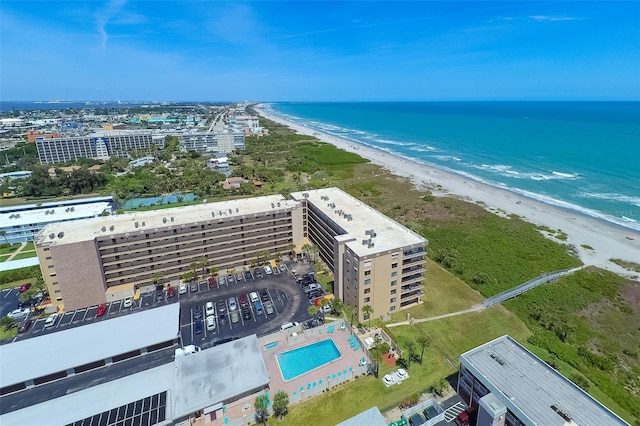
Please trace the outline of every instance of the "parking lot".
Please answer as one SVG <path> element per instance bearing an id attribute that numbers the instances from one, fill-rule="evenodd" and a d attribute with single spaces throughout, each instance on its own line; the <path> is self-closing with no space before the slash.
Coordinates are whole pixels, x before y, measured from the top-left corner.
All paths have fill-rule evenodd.
<path id="1" fill-rule="evenodd" d="M 16 336 L 13 341 L 19 340 L 111 318 L 169 303 L 180 303 L 180 333 L 183 345 L 194 344 L 204 349 L 219 343 L 253 334 L 260 336 L 278 330 L 282 324 L 291 321 L 302 322 L 309 318 L 308 310 L 309 300 L 291 272 L 289 265 L 281 264 L 268 275 L 263 268 L 257 268 L 232 275 L 219 275 L 215 284 L 210 285 L 205 281 L 188 286 L 184 295 L 177 290 L 172 298 L 165 291 L 142 294 L 129 308 L 123 307 L 122 299 L 107 303 L 104 315 L 97 317 L 97 306 L 70 311 L 58 316 L 54 322 L 45 328 L 46 317 L 35 319 L 30 329 Z M 210 301 L 214 304 L 213 326 L 207 327 L 205 305 Z M 8 305 L 17 296 L 15 288 L 12 292 L 3 292 L 2 306 Z M 246 295 L 247 300 L 252 292 L 256 292 L 259 304 L 249 301 L 242 306 L 241 295 Z M 230 299 L 236 304 L 237 318 L 232 318 Z M 302 269 L 293 262 L 294 268 Z"/>

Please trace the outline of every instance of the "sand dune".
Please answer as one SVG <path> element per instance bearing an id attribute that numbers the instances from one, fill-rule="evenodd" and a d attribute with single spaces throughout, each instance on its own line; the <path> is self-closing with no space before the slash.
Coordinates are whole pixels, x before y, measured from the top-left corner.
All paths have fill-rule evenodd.
<path id="1" fill-rule="evenodd" d="M 473 202 L 482 202 L 490 212 L 503 211 L 509 214 L 515 214 L 530 222 L 563 232 L 568 235 L 566 243 L 574 246 L 580 258 L 585 265 L 594 265 L 628 277 L 636 277 L 640 274 L 626 270 L 608 260 L 614 258 L 640 263 L 640 235 L 635 235 L 637 231 L 617 226 L 585 215 L 546 204 L 509 191 L 503 190 L 397 156 L 324 133 L 272 115 L 268 111 L 259 106 L 255 109 L 264 117 L 287 126 L 301 134 L 313 135 L 320 140 L 332 144 L 337 147 L 355 153 L 387 169 L 394 174 L 409 177 L 417 187 L 430 189 L 434 195 L 445 195 L 464 199 Z M 591 246 L 593 250 L 581 246 Z"/>

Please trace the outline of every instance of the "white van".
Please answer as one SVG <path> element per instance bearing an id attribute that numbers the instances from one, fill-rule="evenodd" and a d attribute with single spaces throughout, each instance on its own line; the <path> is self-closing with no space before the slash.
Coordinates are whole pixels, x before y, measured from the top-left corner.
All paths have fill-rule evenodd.
<path id="1" fill-rule="evenodd" d="M 273 272 L 271 267 L 267 265 L 268 266 L 264 266 L 264 270 L 267 275 L 271 275 Z"/>
<path id="2" fill-rule="evenodd" d="M 287 330 L 287 329 L 299 326 L 299 323 L 297 322 L 290 322 L 283 324 L 281 327 L 281 331 Z"/>

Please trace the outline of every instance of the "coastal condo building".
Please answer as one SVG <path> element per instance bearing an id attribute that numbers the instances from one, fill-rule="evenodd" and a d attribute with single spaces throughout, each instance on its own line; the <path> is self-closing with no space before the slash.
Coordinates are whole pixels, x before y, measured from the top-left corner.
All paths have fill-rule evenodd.
<path id="1" fill-rule="evenodd" d="M 276 195 L 101 217 L 65 223 L 49 224 L 36 235 L 35 240 L 42 273 L 53 303 L 61 310 L 69 310 L 99 304 L 133 295 L 136 290 L 153 284 L 154 277 L 161 276 L 159 283 L 176 283 L 185 272 L 193 271 L 194 261 L 199 276 L 214 266 L 221 271 L 246 267 L 268 254 L 272 258 L 288 252 L 293 244 L 299 249 L 309 242 L 319 247 L 320 257 L 334 273 L 334 293 L 348 304 L 357 308 L 359 319 L 364 320 L 362 305 L 370 305 L 375 315 L 387 314 L 420 302 L 423 291 L 424 267 L 427 241 L 423 238 L 356 199 L 336 188 L 293 193 L 290 199 Z M 206 258 L 206 264 L 197 263 Z"/>
<path id="2" fill-rule="evenodd" d="M 38 137 L 35 142 L 40 162 L 44 164 L 60 163 L 77 160 L 81 158 L 90 158 L 100 160 L 106 160 L 112 157 L 127 157 L 131 151 L 148 152 L 153 144 L 160 148 L 164 147 L 164 136 L 160 135 L 154 136 L 148 131 L 105 131 L 83 136 L 70 136 L 46 139 Z"/>

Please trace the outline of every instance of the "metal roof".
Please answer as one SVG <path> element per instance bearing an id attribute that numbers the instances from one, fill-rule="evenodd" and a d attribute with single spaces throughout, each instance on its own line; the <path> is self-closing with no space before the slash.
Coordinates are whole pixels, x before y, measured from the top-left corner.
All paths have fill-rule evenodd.
<path id="1" fill-rule="evenodd" d="M 96 202 L 88 204 L 67 205 L 25 210 L 17 212 L 0 212 L 0 222 L 3 228 L 37 224 L 57 223 L 63 221 L 85 219 L 99 216 L 106 210 L 110 210 L 110 202 Z"/>
<path id="2" fill-rule="evenodd" d="M 369 409 L 358 414 L 338 424 L 337 426 L 359 426 L 363 425 L 372 426 L 387 426 L 387 423 L 385 419 L 382 415 L 377 406 L 374 406 Z"/>
<path id="3" fill-rule="evenodd" d="M 505 335 L 460 355 L 460 362 L 468 370 L 501 402 L 526 425 L 564 426 L 567 422 L 562 414 L 566 414 L 579 426 L 627 425 L 627 423 L 573 383 L 548 365 L 509 336 Z"/>
<path id="4" fill-rule="evenodd" d="M 46 419 L 42 424 L 68 424 L 130 403 L 160 392 L 168 391 L 167 400 L 167 425 L 173 419 L 181 418 L 204 408 L 229 401 L 250 391 L 264 387 L 269 384 L 269 376 L 255 334 L 225 344 L 178 358 L 162 366 L 143 371 L 103 384 L 91 387 L 0 416 L 0 422 L 3 426 L 12 425 L 38 424 L 38 419 Z M 148 318 L 145 323 L 155 327 L 162 327 Z"/>
<path id="5" fill-rule="evenodd" d="M 0 346 L 0 388 L 55 373 L 159 343 L 175 339 L 179 329 L 179 303 L 173 303 L 168 305 L 60 331 L 23 340 Z"/>

